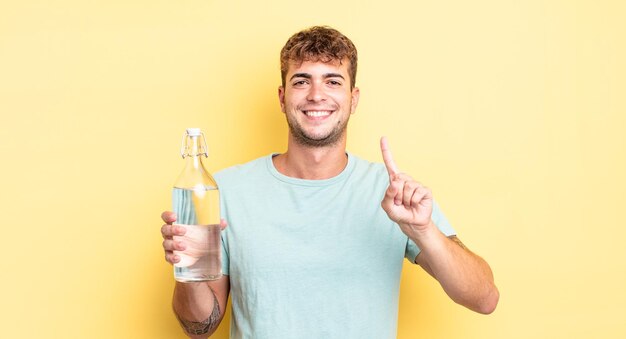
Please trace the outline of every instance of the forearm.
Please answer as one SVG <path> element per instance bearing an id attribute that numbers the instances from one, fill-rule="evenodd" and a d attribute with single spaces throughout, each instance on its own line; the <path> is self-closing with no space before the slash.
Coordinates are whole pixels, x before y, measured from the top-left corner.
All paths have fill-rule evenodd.
<path id="1" fill-rule="evenodd" d="M 189 337 L 195 339 L 206 338 L 216 330 L 220 322 L 223 315 L 216 296 L 214 292 L 206 282 L 190 283 L 184 283 L 176 282 L 173 299 L 173 308 L 181 326 Z"/>
<path id="2" fill-rule="evenodd" d="M 422 249 L 416 261 L 440 283 L 446 293 L 456 302 L 477 312 L 487 314 L 493 312 L 499 299 L 499 294 L 494 282 L 492 271 L 487 263 L 479 256 L 466 249 L 460 241 L 456 242 L 442 234 L 434 224 L 425 231 L 410 238 Z"/>

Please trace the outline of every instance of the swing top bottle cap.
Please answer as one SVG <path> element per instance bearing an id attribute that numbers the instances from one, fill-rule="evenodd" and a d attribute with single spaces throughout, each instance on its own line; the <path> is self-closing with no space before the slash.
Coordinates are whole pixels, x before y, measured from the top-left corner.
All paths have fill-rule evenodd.
<path id="1" fill-rule="evenodd" d="M 187 128 L 186 131 L 189 136 L 200 136 L 201 134 L 202 133 L 200 128 Z"/>

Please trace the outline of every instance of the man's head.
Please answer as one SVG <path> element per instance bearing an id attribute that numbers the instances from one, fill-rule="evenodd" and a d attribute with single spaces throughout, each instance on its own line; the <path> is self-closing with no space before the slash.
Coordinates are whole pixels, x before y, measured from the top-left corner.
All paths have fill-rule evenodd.
<path id="1" fill-rule="evenodd" d="M 299 64 L 305 61 L 318 62 L 349 62 L 349 72 L 351 89 L 355 87 L 357 66 L 357 51 L 355 46 L 351 40 L 335 29 L 325 26 L 314 26 L 292 35 L 282 49 L 280 54 L 282 86 L 285 87 L 286 76 L 290 63 L 294 63 Z"/>
<path id="2" fill-rule="evenodd" d="M 278 94 L 282 112 L 285 113 L 290 130 L 290 140 L 306 147 L 327 147 L 341 145 L 345 147 L 346 129 L 350 115 L 354 113 L 357 106 L 360 90 L 355 86 L 356 64 L 357 58 L 356 49 L 349 39 L 334 29 L 326 27 L 313 27 L 295 34 L 290 38 L 281 53 L 281 71 L 283 84 L 279 87 Z"/>

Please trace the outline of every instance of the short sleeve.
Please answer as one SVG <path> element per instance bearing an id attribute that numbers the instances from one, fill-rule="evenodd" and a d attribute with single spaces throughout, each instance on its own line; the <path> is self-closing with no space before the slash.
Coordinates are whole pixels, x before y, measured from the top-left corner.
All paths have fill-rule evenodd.
<path id="1" fill-rule="evenodd" d="M 439 206 L 435 200 L 433 203 L 433 209 L 431 218 L 435 224 L 442 233 L 447 236 L 455 235 L 456 231 L 452 227 L 441 210 Z M 415 259 L 420 252 L 420 248 L 411 240 L 407 238 L 407 243 L 405 253 L 405 257 L 412 263 L 414 263 Z"/>
<path id="2" fill-rule="evenodd" d="M 229 275 L 229 257 L 226 244 L 227 244 L 225 240 L 224 233 L 223 231 L 221 234 L 221 255 L 222 273 L 225 275 Z"/>

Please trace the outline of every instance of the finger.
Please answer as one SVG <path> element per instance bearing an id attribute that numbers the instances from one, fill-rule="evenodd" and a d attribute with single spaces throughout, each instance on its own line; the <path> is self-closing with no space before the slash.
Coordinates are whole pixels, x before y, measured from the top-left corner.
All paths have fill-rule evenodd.
<path id="1" fill-rule="evenodd" d="M 168 224 L 164 224 L 161 228 L 161 232 L 163 237 L 166 238 L 170 238 L 174 236 L 181 236 L 185 234 L 186 233 L 186 229 L 185 228 L 181 226 Z"/>
<path id="2" fill-rule="evenodd" d="M 165 260 L 169 263 L 171 264 L 175 264 L 179 262 L 180 261 L 180 257 L 177 255 L 171 252 L 166 252 L 165 256 Z"/>
<path id="3" fill-rule="evenodd" d="M 411 199 L 411 206 L 413 207 L 417 207 L 421 205 L 425 202 L 430 199 L 432 199 L 432 194 L 431 190 L 426 187 L 422 186 L 416 190 L 412 198 Z"/>
<path id="4" fill-rule="evenodd" d="M 390 199 L 393 199 L 395 205 L 401 205 L 403 200 L 403 195 L 404 185 L 405 181 L 399 178 L 393 179 L 390 183 L 388 191 L 388 195 Z"/>
<path id="5" fill-rule="evenodd" d="M 222 218 L 221 220 L 220 218 L 220 227 L 222 231 L 228 226 L 228 224 L 226 220 Z"/>
<path id="6" fill-rule="evenodd" d="M 386 137 L 381 137 L 380 143 L 383 160 L 390 177 L 398 173 L 399 173 L 399 171 L 393 159 L 393 157 L 389 148 L 388 142 Z"/>
<path id="7" fill-rule="evenodd" d="M 186 249 L 186 245 L 180 241 L 178 241 L 170 239 L 165 239 L 162 243 L 163 248 L 166 252 L 179 251 L 183 251 Z"/>
<path id="8" fill-rule="evenodd" d="M 398 185 L 394 185 L 393 180 L 389 185 L 385 193 L 385 198 L 384 196 L 383 202 L 388 201 L 394 201 L 396 194 L 397 196 L 398 189 Z"/>
<path id="9" fill-rule="evenodd" d="M 421 188 L 416 189 L 413 195 L 410 200 L 410 206 L 413 207 L 418 207 L 425 195 L 425 191 L 422 186 Z"/>
<path id="10" fill-rule="evenodd" d="M 397 179 L 408 182 L 414 182 L 418 184 L 418 185 L 422 185 L 420 183 L 415 181 L 411 176 L 404 173 L 400 173 L 399 171 L 394 177 L 394 179 Z"/>
<path id="11" fill-rule="evenodd" d="M 170 224 L 171 224 L 177 220 L 177 217 L 175 213 L 170 211 L 164 211 L 161 215 L 162 220 L 167 223 Z"/>
<path id="12" fill-rule="evenodd" d="M 414 181 L 406 181 L 404 184 L 402 202 L 404 206 L 409 207 L 411 206 L 412 198 L 416 193 L 421 186 L 416 182 Z"/>

